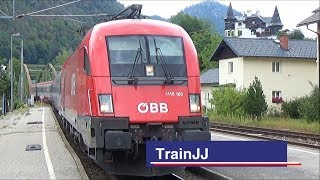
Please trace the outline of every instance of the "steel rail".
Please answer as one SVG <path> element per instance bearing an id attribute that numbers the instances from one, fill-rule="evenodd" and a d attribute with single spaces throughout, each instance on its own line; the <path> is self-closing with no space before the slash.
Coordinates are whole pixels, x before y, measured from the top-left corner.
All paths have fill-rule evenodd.
<path id="1" fill-rule="evenodd" d="M 320 136 L 319 134 L 315 134 L 299 132 L 294 131 L 280 130 L 275 129 L 263 128 L 247 126 L 237 125 L 222 123 L 212 122 L 214 123 L 210 123 L 210 127 L 224 129 L 234 130 L 248 132 L 253 133 L 257 133 L 262 134 L 260 133 L 271 135 L 285 136 L 293 138 L 305 139 L 309 139 L 315 141 L 320 141 Z"/>
<path id="2" fill-rule="evenodd" d="M 303 142 L 300 141 L 311 140 L 319 142 L 320 140 L 317 136 L 319 135 L 315 134 L 303 133 L 289 131 L 260 128 L 244 126 L 233 125 L 222 123 L 210 123 L 210 127 L 209 130 L 211 131 L 237 135 L 260 139 L 271 140 L 285 140 L 290 144 L 302 146 L 319 149 L 320 145 Z M 297 139 L 296 140 L 288 139 L 289 138 Z M 268 137 L 265 135 L 272 136 L 274 137 Z"/>

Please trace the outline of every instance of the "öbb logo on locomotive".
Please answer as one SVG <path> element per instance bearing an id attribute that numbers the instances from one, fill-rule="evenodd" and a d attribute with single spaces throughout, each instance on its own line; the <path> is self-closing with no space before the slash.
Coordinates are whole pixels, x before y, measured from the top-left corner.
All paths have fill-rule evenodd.
<path id="1" fill-rule="evenodd" d="M 168 111 L 168 105 L 165 103 L 147 103 L 141 102 L 143 103 L 139 103 L 137 108 L 140 113 L 147 113 L 149 111 L 151 113 L 159 113 L 157 112 L 163 113 L 167 113 Z"/>

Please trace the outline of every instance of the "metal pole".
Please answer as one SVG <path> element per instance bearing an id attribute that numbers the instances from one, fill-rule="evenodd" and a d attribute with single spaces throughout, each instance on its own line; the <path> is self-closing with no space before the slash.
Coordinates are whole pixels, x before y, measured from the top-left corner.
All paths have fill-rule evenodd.
<path id="1" fill-rule="evenodd" d="M 13 0 L 12 4 L 13 4 L 12 18 L 14 18 L 15 14 L 14 11 L 15 13 L 15 6 L 14 8 L 15 4 L 15 0 Z"/>
<path id="2" fill-rule="evenodd" d="M 318 86 L 320 86 L 320 22 L 318 22 L 317 25 L 317 44 L 318 42 L 317 49 L 317 63 L 318 69 L 317 67 L 318 73 Z"/>
<path id="3" fill-rule="evenodd" d="M 11 94 L 10 101 L 10 111 L 13 111 L 13 62 L 12 47 L 12 38 L 13 38 L 11 35 L 11 56 L 10 67 L 11 83 L 10 88 L 11 86 L 11 92 L 10 96 Z"/>
<path id="4" fill-rule="evenodd" d="M 20 73 L 21 79 L 20 77 L 21 82 L 20 91 L 20 99 L 22 103 L 23 101 L 23 95 L 24 89 L 23 74 L 23 38 L 21 41 L 21 66 Z"/>

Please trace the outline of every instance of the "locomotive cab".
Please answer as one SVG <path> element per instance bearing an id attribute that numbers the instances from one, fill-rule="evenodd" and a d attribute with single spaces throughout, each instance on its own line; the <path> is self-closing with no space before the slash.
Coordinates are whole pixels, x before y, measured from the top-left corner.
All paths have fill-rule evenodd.
<path id="1" fill-rule="evenodd" d="M 145 176 L 169 174 L 178 168 L 146 168 L 145 157 L 145 141 L 204 141 L 211 140 L 211 136 L 208 130 L 208 118 L 202 116 L 201 108 L 199 68 L 196 50 L 188 34 L 179 26 L 160 21 L 150 20 L 118 20 L 95 25 L 87 34 L 75 53 L 66 62 L 62 70 L 61 85 L 62 98 L 61 98 L 62 114 L 77 134 L 89 155 L 102 167 L 114 174 L 141 175 Z"/>

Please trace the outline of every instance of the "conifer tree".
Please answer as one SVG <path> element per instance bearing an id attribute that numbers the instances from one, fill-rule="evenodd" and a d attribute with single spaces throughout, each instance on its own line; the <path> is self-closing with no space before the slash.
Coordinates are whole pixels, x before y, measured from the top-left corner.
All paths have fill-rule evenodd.
<path id="1" fill-rule="evenodd" d="M 259 118 L 265 113 L 267 109 L 267 105 L 260 80 L 256 77 L 255 78 L 252 84 L 251 83 L 248 89 L 247 94 L 244 100 L 244 110 L 246 114 L 254 118 Z"/>

